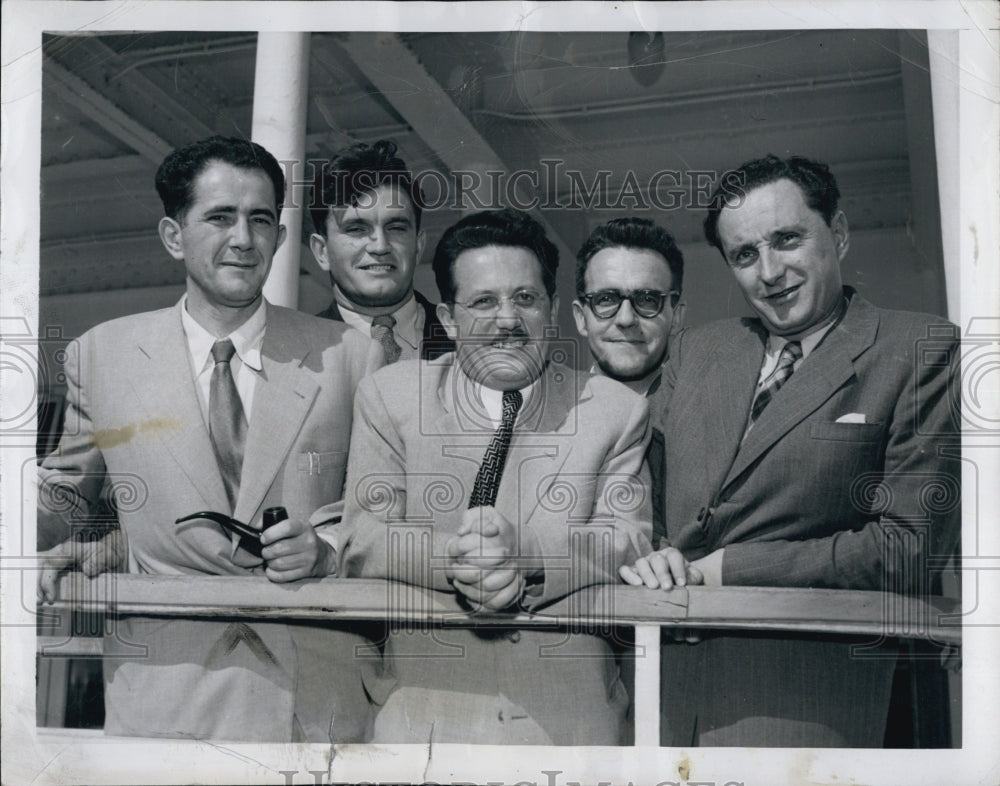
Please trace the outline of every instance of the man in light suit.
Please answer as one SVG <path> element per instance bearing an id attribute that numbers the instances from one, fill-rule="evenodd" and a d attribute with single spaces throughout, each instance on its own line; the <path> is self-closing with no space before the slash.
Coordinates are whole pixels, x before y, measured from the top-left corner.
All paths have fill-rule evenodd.
<path id="1" fill-rule="evenodd" d="M 648 433 L 646 400 L 610 379 L 582 374 L 546 359 L 558 307 L 555 285 L 557 251 L 537 222 L 518 211 L 500 210 L 471 215 L 445 231 L 432 262 L 443 302 L 437 312 L 459 350 L 434 361 L 397 363 L 364 380 L 358 390 L 344 517 L 353 529 L 342 553 L 342 575 L 388 578 L 456 595 L 473 610 L 536 610 L 585 586 L 615 581 L 617 568 L 649 548 L 649 507 L 640 472 Z M 627 701 L 609 643 L 597 634 L 487 627 L 478 629 L 402 630 L 389 633 L 385 658 L 398 683 L 376 720 L 376 742 L 459 742 L 489 744 L 619 744 Z"/>
<path id="2" fill-rule="evenodd" d="M 388 362 L 416 358 L 432 359 L 454 350 L 454 344 L 445 333 L 432 303 L 413 288 L 414 272 L 424 248 L 425 234 L 420 228 L 423 202 L 420 190 L 392 141 L 380 140 L 371 145 L 360 143 L 338 152 L 316 175 L 310 211 L 315 230 L 309 243 L 319 267 L 329 272 L 335 295 L 329 307 L 317 316 L 343 322 L 379 340 L 385 348 Z"/>
<path id="3" fill-rule="evenodd" d="M 769 157 L 749 162 L 725 176 L 714 195 L 704 229 L 711 244 L 718 248 L 757 318 L 720 321 L 683 333 L 673 346 L 658 401 L 664 425 L 666 517 L 670 546 L 621 570 L 624 580 L 653 587 L 689 583 L 929 592 L 938 584 L 938 571 L 957 545 L 960 509 L 957 408 L 957 328 L 936 316 L 878 309 L 841 281 L 840 264 L 849 249 L 849 232 L 835 180 L 825 165 L 806 159 Z M 800 638 L 707 636 L 699 645 L 666 647 L 663 662 L 666 745 L 881 746 L 895 658 L 893 646 L 851 649 L 852 641 Z"/>
<path id="4" fill-rule="evenodd" d="M 315 509 L 342 498 L 354 389 L 362 377 L 383 363 L 380 346 L 346 327 L 266 303 L 261 294 L 274 254 L 286 236 L 279 221 L 285 183 L 280 165 L 263 147 L 240 139 L 213 137 L 173 151 L 161 164 L 155 180 L 166 213 L 158 228 L 167 253 L 186 266 L 186 294 L 175 307 L 102 323 L 71 345 L 66 370 L 68 383 L 66 428 L 59 446 L 40 466 L 39 540 L 58 541 L 110 490 L 127 543 L 128 572 L 152 575 L 259 575 L 277 583 L 330 575 L 336 568 L 335 540 L 308 520 Z M 362 636 L 319 626 L 131 617 L 121 619 L 105 641 L 106 734 L 264 741 L 362 741 L 369 732 L 371 713 L 364 680 L 375 694 L 377 657 L 357 660 L 354 648 L 372 648 Z M 264 508 L 283 504 L 291 516 L 261 534 L 262 551 L 255 557 L 246 543 L 206 518 L 175 525 L 176 519 L 205 509 L 228 514 L 259 529 Z M 53 599 L 51 571 L 39 587 L 43 599 Z M 55 551 L 72 559 L 76 548 L 70 539 Z"/>

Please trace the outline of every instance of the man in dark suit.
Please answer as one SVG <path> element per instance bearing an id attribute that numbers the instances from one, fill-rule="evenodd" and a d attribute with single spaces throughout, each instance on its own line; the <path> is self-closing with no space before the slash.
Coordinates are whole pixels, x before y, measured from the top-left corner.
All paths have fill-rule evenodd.
<path id="1" fill-rule="evenodd" d="M 338 153 L 316 174 L 310 211 L 315 231 L 309 243 L 319 266 L 330 273 L 335 298 L 319 317 L 344 322 L 377 339 L 384 347 L 389 364 L 401 359 L 437 357 L 455 349 L 437 317 L 434 305 L 413 288 L 413 276 L 426 240 L 421 228 L 422 196 L 403 160 L 396 155 L 396 144 L 383 139 L 371 145 L 357 144 Z"/>
<path id="2" fill-rule="evenodd" d="M 112 538 L 127 555 L 127 572 L 150 575 L 261 575 L 276 583 L 325 576 L 336 571 L 335 537 L 322 522 L 309 522 L 314 510 L 342 499 L 354 390 L 361 378 L 384 362 L 379 344 L 344 326 L 266 303 L 261 291 L 286 228 L 279 223 L 285 180 L 279 164 L 262 146 L 237 138 L 212 137 L 171 152 L 157 171 L 156 185 L 166 211 L 158 227 L 166 251 L 186 268 L 186 294 L 174 307 L 101 323 L 69 346 L 66 428 L 58 448 L 39 467 L 39 542 L 55 542 L 72 535 L 72 525 L 97 505 L 106 486 L 112 490 L 121 529 Z M 251 741 L 364 741 L 369 734 L 378 659 L 371 642 L 356 633 L 303 624 L 123 617 L 105 641 L 105 732 L 117 735 Z M 176 519 L 205 509 L 230 515 L 259 529 L 265 507 L 285 505 L 290 517 L 261 533 L 262 551 L 206 518 L 175 525 Z M 54 599 L 57 555 L 71 561 L 82 554 L 70 539 L 49 555 L 39 588 L 42 599 Z M 366 648 L 373 657 L 360 660 L 355 653 Z M 136 644 L 145 647 L 145 657 L 135 658 Z"/>
<path id="3" fill-rule="evenodd" d="M 572 305 L 577 330 L 586 338 L 593 361 L 591 372 L 615 379 L 641 395 L 652 396 L 660 386 L 662 369 L 667 358 L 670 337 L 681 329 L 685 305 L 681 301 L 684 259 L 671 233 L 647 219 L 628 217 L 611 220 L 595 228 L 577 254 L 576 281 L 577 296 Z M 663 434 L 659 423 L 651 419 L 651 438 L 646 457 L 652 478 L 651 493 L 653 508 L 653 546 L 666 536 L 662 496 L 664 451 Z"/>
<path id="4" fill-rule="evenodd" d="M 850 247 L 847 219 L 838 206 L 839 190 L 827 166 L 807 159 L 767 156 L 727 174 L 714 195 L 705 225 L 707 240 L 719 249 L 757 318 L 722 321 L 684 332 L 675 342 L 657 399 L 665 435 L 665 510 L 670 546 L 621 569 L 627 583 L 669 587 L 675 583 L 838 588 L 924 592 L 938 583 L 932 564 L 946 559 L 956 547 L 960 517 L 957 394 L 958 329 L 940 317 L 878 309 L 841 281 L 840 264 Z M 880 746 L 885 726 L 894 652 L 861 651 L 842 641 L 757 637 L 706 636 L 699 645 L 667 647 L 663 659 L 665 741 L 683 745 Z"/>
<path id="5" fill-rule="evenodd" d="M 649 506 L 640 474 L 648 434 L 647 400 L 608 378 L 577 373 L 546 358 L 558 307 L 555 285 L 557 251 L 537 222 L 518 211 L 498 210 L 468 216 L 446 231 L 435 253 L 434 268 L 443 302 L 438 315 L 458 345 L 457 352 L 431 361 L 401 362 L 380 371 L 359 387 L 343 518 L 352 531 L 342 551 L 342 575 L 386 578 L 454 594 L 473 610 L 538 610 L 582 587 L 617 580 L 616 568 L 649 549 Z M 375 743 L 621 744 L 627 699 L 608 640 L 590 633 L 483 626 L 478 629 L 402 629 L 389 634 L 385 655 L 398 683 L 376 719 Z"/>

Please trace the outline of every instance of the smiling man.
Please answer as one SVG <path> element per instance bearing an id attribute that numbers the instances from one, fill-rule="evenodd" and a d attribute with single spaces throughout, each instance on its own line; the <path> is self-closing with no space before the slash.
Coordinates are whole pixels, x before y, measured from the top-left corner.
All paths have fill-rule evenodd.
<path id="1" fill-rule="evenodd" d="M 673 346 L 660 390 L 650 403 L 662 417 L 665 446 L 665 515 L 670 546 L 621 569 L 626 582 L 654 587 L 702 580 L 707 584 L 927 592 L 940 585 L 940 567 L 957 546 L 960 516 L 957 328 L 938 316 L 878 309 L 842 282 L 840 266 L 849 249 L 848 219 L 838 205 L 839 189 L 827 166 L 808 159 L 767 156 L 728 172 L 713 196 L 705 226 L 706 238 L 719 250 L 756 318 L 717 322 L 683 332 Z M 667 647 L 662 656 L 666 744 L 881 747 L 895 661 L 893 647 L 854 654 L 849 640 L 708 636 L 698 645 Z"/>
<path id="2" fill-rule="evenodd" d="M 421 228 L 422 196 L 403 160 L 396 155 L 396 144 L 383 139 L 371 145 L 357 144 L 338 153 L 317 174 L 310 211 L 315 230 L 309 243 L 319 266 L 330 273 L 335 299 L 319 317 L 344 322 L 377 339 L 384 346 L 389 364 L 399 359 L 432 358 L 455 349 L 437 318 L 433 304 L 413 289 L 414 272 L 424 248 L 425 236 Z"/>
<path id="3" fill-rule="evenodd" d="M 55 573 L 85 555 L 73 540 L 75 522 L 85 522 L 109 489 L 121 529 L 116 531 L 129 573 L 164 576 L 254 576 L 281 583 L 334 573 L 337 560 L 325 526 L 314 527 L 308 520 L 315 510 L 342 498 L 354 389 L 361 378 L 383 362 L 378 344 L 344 326 L 266 303 L 261 291 L 286 228 L 278 223 L 286 185 L 280 164 L 261 146 L 238 138 L 212 137 L 172 151 L 157 170 L 156 186 L 166 212 L 158 227 L 164 248 L 186 271 L 186 293 L 174 307 L 101 323 L 69 346 L 66 426 L 58 448 L 39 468 L 39 542 L 50 545 L 69 537 L 48 556 L 39 591 L 42 600 L 55 598 Z M 121 617 L 104 642 L 105 732 L 114 735 L 273 742 L 363 741 L 369 735 L 378 656 L 367 638 L 330 627 L 216 620 Z M 261 534 L 262 550 L 205 517 L 177 525 L 175 520 L 203 510 L 227 514 L 259 530 L 265 508 L 285 505 L 290 516 Z"/>
<path id="4" fill-rule="evenodd" d="M 683 257 L 670 233 L 646 219 L 629 217 L 610 221 L 597 227 L 578 252 L 576 275 L 577 298 L 573 303 L 573 313 L 578 331 L 587 339 L 595 371 L 617 380 L 644 395 L 657 385 L 667 355 L 669 338 L 682 324 L 684 308 L 680 301 L 683 273 Z"/>
<path id="5" fill-rule="evenodd" d="M 445 231 L 432 262 L 443 302 L 437 311 L 458 352 L 428 362 L 396 364 L 371 377 L 358 391 L 344 518 L 353 531 L 342 554 L 343 575 L 388 578 L 453 594 L 471 611 L 536 610 L 584 586 L 616 581 L 616 568 L 649 549 L 649 508 L 640 473 L 648 433 L 646 400 L 607 378 L 580 374 L 547 359 L 559 305 L 554 286 L 558 253 L 539 224 L 523 212 L 500 210 L 471 215 Z M 622 743 L 627 700 L 609 642 L 596 635 L 488 626 L 470 629 L 400 629 L 390 634 L 384 652 L 399 683 L 376 719 L 375 741 L 385 743 L 612 744 Z"/>

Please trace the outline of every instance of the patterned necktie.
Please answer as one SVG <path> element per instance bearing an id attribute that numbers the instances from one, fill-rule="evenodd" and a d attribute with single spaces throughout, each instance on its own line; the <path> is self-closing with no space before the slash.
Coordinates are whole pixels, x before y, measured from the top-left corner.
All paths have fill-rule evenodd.
<path id="1" fill-rule="evenodd" d="M 234 511 L 239 489 L 247 427 L 247 422 L 229 364 L 236 350 L 230 339 L 214 342 L 211 352 L 215 364 L 211 378 L 209 408 L 209 427 L 210 435 L 231 507 Z"/>
<path id="2" fill-rule="evenodd" d="M 396 320 L 393 316 L 386 314 L 373 317 L 371 327 L 371 336 L 381 344 L 384 350 L 387 364 L 392 364 L 400 358 L 401 348 L 395 340 L 393 329 L 396 324 Z"/>
<path id="3" fill-rule="evenodd" d="M 523 395 L 517 390 L 503 392 L 502 421 L 486 450 L 475 480 L 469 504 L 470 509 L 481 506 L 491 506 L 495 504 L 499 486 L 505 463 L 517 414 L 523 402 Z"/>
<path id="4" fill-rule="evenodd" d="M 750 421 L 751 426 L 755 423 L 761 413 L 777 392 L 792 375 L 794 365 L 802 356 L 802 349 L 800 343 L 796 341 L 785 343 L 779 355 L 777 366 L 757 393 L 752 406 Z"/>

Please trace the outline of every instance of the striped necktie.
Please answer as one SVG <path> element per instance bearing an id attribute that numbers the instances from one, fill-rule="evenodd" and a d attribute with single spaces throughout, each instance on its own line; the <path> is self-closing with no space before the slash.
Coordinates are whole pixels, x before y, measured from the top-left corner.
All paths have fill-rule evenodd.
<path id="1" fill-rule="evenodd" d="M 757 393 L 752 406 L 750 420 L 751 426 L 755 423 L 764 409 L 793 373 L 794 365 L 802 356 L 801 343 L 793 341 L 785 344 L 779 355 L 777 366 Z"/>

